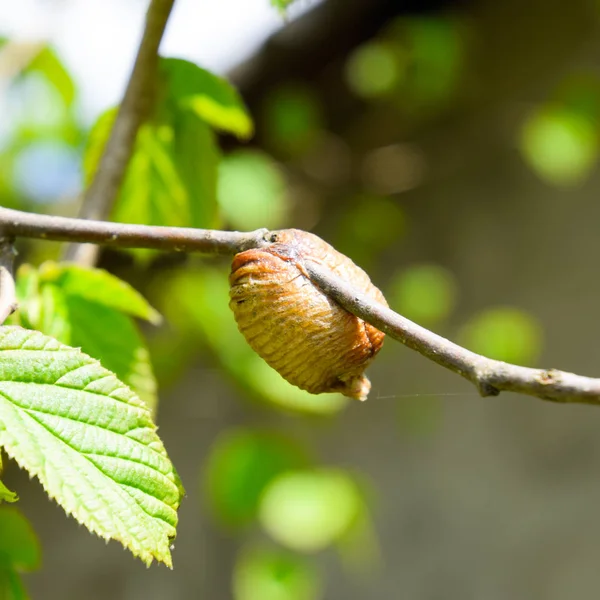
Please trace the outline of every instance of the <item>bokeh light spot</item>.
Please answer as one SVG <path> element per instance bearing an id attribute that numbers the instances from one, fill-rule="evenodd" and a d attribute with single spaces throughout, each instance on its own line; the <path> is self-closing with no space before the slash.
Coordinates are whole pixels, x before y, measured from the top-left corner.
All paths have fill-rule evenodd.
<path id="1" fill-rule="evenodd" d="M 460 337 L 465 346 L 474 351 L 494 359 L 515 363 L 533 363 L 540 352 L 542 340 L 542 334 L 541 327 L 531 315 L 521 310 L 510 307 L 499 307 L 486 310 L 474 316 L 463 328 Z"/>
<path id="2" fill-rule="evenodd" d="M 553 185 L 562 186 L 571 186 L 579 184 L 589 175 L 595 164 L 598 156 L 598 134 L 596 125 L 582 114 L 564 109 L 547 109 L 536 112 L 528 119 L 523 128 L 521 138 L 521 151 L 524 158 L 541 179 Z"/>
<path id="3" fill-rule="evenodd" d="M 264 528 L 276 541 L 293 550 L 310 553 L 320 551 L 333 543 L 346 532 L 360 511 L 361 499 L 356 485 L 348 475 L 339 470 L 327 469 L 309 471 L 298 471 L 286 473 L 279 476 L 268 485 L 262 498 L 259 511 L 260 520 Z"/>
<path id="4" fill-rule="evenodd" d="M 392 281 L 388 298 L 392 306 L 404 316 L 421 324 L 431 325 L 439 322 L 448 317 L 454 308 L 456 303 L 458 287 L 455 277 L 448 269 L 436 264 L 421 264 L 412 266 L 396 274 Z"/>
<path id="5" fill-rule="evenodd" d="M 280 227 L 284 225 L 288 209 L 284 177 L 274 161 L 267 155 L 258 151 L 242 150 L 224 157 L 219 166 L 218 193 L 218 200 L 223 216 L 232 227 L 244 230 L 266 227 L 271 228 Z"/>
<path id="6" fill-rule="evenodd" d="M 263 548 L 252 548 L 242 553 L 235 566 L 233 577 L 233 592 L 234 600 L 317 600 L 322 597 L 321 592 L 321 585 L 316 570 L 301 557 L 279 550 L 274 550 Z"/>
<path id="7" fill-rule="evenodd" d="M 403 65 L 398 54 L 394 52 L 392 48 L 380 42 L 370 42 L 359 47 L 349 56 L 346 66 L 346 80 L 351 90 L 358 96 L 365 98 L 373 98 L 382 96 L 392 91 L 398 83 L 402 77 Z"/>

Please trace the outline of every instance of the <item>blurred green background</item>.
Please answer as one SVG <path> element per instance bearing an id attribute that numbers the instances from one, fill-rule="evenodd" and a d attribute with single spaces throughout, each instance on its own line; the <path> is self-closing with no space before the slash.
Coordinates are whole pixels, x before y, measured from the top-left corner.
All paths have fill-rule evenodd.
<path id="1" fill-rule="evenodd" d="M 284 21 L 271 6 L 280 28 L 258 47 L 250 48 L 227 75 L 242 99 L 220 79 L 186 61 L 164 61 L 161 66 L 161 102 L 152 121 L 144 127 L 113 217 L 122 221 L 239 229 L 297 227 L 317 233 L 366 269 L 396 311 L 472 349 L 501 360 L 599 375 L 599 225 L 600 5 L 592 0 L 466 1 L 325 0 L 316 4 L 301 0 Z M 421 600 L 592 598 L 599 590 L 600 411 L 592 407 L 555 405 L 513 394 L 482 400 L 467 383 L 390 340 L 368 372 L 374 387 L 365 405 L 334 395 L 311 396 L 288 385 L 245 345 L 228 307 L 227 259 L 103 251 L 100 266 L 131 283 L 166 317 L 161 325 L 116 323 L 113 328 L 131 327 L 131 333 L 98 346 L 96 356 L 126 352 L 129 359 L 110 368 L 124 370 L 145 400 L 155 405 L 161 435 L 187 489 L 174 554 L 175 570 L 142 567 L 113 542 L 106 546 L 68 518 L 13 463 L 5 462 L 4 483 L 21 496 L 18 504 L 0 508 L 0 518 L 22 529 L 29 545 L 20 567 L 32 599 L 129 599 L 342 600 L 407 598 Z M 82 187 L 91 178 L 111 120 L 110 106 L 84 108 L 85 87 L 53 44 L 23 28 L 4 32 L 0 25 L 0 205 L 75 216 Z M 21 240 L 19 262 L 34 264 L 60 259 L 60 245 Z M 50 296 L 71 276 L 48 263 L 39 273 L 40 298 Z M 29 8 L 57 13 L 84 0 L 45 0 Z M 75 328 L 78 293 L 72 281 L 61 288 Z M 132 1 L 131 39 L 143 21 L 145 3 Z M 230 19 L 214 24 L 224 29 L 237 20 L 234 0 L 222 0 Z M 41 545 L 41 567 L 31 532 L 23 515 L 31 522 Z M 89 340 L 75 329 L 68 335 L 85 349 Z M 33 280 L 25 268 L 21 286 Z"/>

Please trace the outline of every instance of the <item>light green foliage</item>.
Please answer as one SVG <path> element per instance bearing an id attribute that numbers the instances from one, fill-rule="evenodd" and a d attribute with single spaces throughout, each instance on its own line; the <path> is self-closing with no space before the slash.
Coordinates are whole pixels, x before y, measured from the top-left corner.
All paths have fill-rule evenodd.
<path id="1" fill-rule="evenodd" d="M 237 91 L 224 79 L 215 75 L 188 61 L 173 58 L 161 59 L 161 69 L 166 80 L 169 97 L 178 107 L 192 111 L 202 120 L 212 127 L 235 135 L 243 139 L 251 137 L 253 130 L 253 123 Z"/>
<path id="2" fill-rule="evenodd" d="M 41 550 L 35 533 L 29 521 L 23 516 L 19 510 L 13 507 L 0 507 L 0 565 L 5 568 L 10 568 L 20 571 L 31 571 L 39 567 L 41 559 Z"/>
<path id="3" fill-rule="evenodd" d="M 362 500 L 355 482 L 343 471 L 322 468 L 317 470 L 290 471 L 275 478 L 267 487 L 261 499 L 259 518 L 266 531 L 278 542 L 293 550 L 309 553 L 320 551 L 338 540 L 351 526 L 360 513 Z"/>
<path id="4" fill-rule="evenodd" d="M 283 409 L 324 415 L 336 413 L 346 404 L 346 399 L 338 394 L 322 394 L 315 396 L 290 385 L 252 350 L 239 331 L 229 306 L 229 292 L 226 273 L 203 265 L 201 269 L 195 270 L 190 268 L 177 274 L 167 282 L 161 282 L 161 287 L 157 292 L 163 296 L 163 311 L 169 322 L 182 337 L 192 337 L 195 345 L 200 341 L 209 347 L 231 378 L 257 398 Z"/>
<path id="5" fill-rule="evenodd" d="M 285 14 L 286 9 L 297 0 L 270 0 L 272 6 L 276 8 L 283 14 Z"/>
<path id="6" fill-rule="evenodd" d="M 11 569 L 0 568 L 0 597 L 3 600 L 29 600 L 29 596 L 24 586 L 18 573 Z"/>
<path id="7" fill-rule="evenodd" d="M 218 212 L 217 193 L 218 168 L 221 158 L 221 154 L 216 142 L 214 133 L 206 124 L 190 111 L 181 111 L 174 114 L 173 121 L 173 154 L 179 177 L 179 200 L 175 206 L 176 198 L 171 198 L 171 212 L 181 211 L 180 216 L 184 217 L 183 226 L 207 227 L 220 222 Z M 166 224 L 174 220 L 174 214 L 167 214 L 159 217 L 164 220 L 160 224 Z"/>
<path id="8" fill-rule="evenodd" d="M 157 400 L 156 384 L 147 347 L 132 316 L 155 322 L 160 321 L 160 316 L 139 293 L 126 283 L 105 271 L 66 264 L 45 263 L 37 270 L 27 265 L 18 270 L 17 291 L 21 305 L 20 311 L 16 313 L 17 322 L 28 328 L 40 330 L 66 344 L 81 347 L 83 351 L 101 361 L 104 367 L 115 373 L 123 382 L 130 386 L 151 409 L 155 407 Z"/>
<path id="9" fill-rule="evenodd" d="M 26 600 L 28 596 L 20 578 L 20 573 L 32 571 L 39 568 L 41 556 L 40 546 L 32 527 L 22 514 L 16 509 L 12 507 L 0 507 L 0 599 L 5 600 Z"/>
<path id="10" fill-rule="evenodd" d="M 306 466 L 308 462 L 305 450 L 297 444 L 280 434 L 243 429 L 225 432 L 213 447 L 206 467 L 205 484 L 210 504 L 215 515 L 224 525 L 238 527 L 251 524 L 257 515 L 259 499 L 266 485 L 277 475 L 286 470 Z"/>
<path id="11" fill-rule="evenodd" d="M 212 127 L 247 139 L 253 132 L 252 121 L 235 89 L 225 80 L 214 75 L 192 63 L 181 59 L 162 59 L 160 65 L 164 88 L 154 115 L 138 132 L 135 149 L 127 170 L 126 176 L 112 214 L 112 219 L 120 222 L 187 227 L 210 228 L 218 225 L 217 176 L 220 154 Z M 92 129 L 84 156 L 84 171 L 86 184 L 90 183 L 96 171 L 116 116 L 116 109 L 111 109 L 100 117 Z M 149 251 L 136 251 L 139 256 L 147 255 Z"/>
<path id="12" fill-rule="evenodd" d="M 457 283 L 452 273 L 440 265 L 430 264 L 421 264 L 412 266 L 397 273 L 393 279 L 390 288 L 390 292 L 387 296 L 388 301 L 393 308 L 404 316 L 423 325 L 433 325 L 447 318 L 455 307 L 457 294 Z"/>
<path id="13" fill-rule="evenodd" d="M 0 479 L 0 506 L 4 502 L 12 503 L 18 501 L 18 498 L 17 494 L 8 489 Z M 0 477 L 2 474 L 3 469 L 2 460 L 2 453 L 0 448 Z M 0 594 L 0 598 L 2 597 Z"/>
<path id="14" fill-rule="evenodd" d="M 524 158 L 539 177 L 548 183 L 559 186 L 571 186 L 579 184 L 585 180 L 595 166 L 598 158 L 599 144 L 597 128 L 595 121 L 583 114 L 565 107 L 554 107 L 537 111 L 525 122 L 521 136 L 521 152 Z"/>
<path id="15" fill-rule="evenodd" d="M 1 327 L 0 332 L 0 445 L 20 466 L 39 479 L 47 493 L 89 530 L 104 538 L 117 540 L 148 565 L 154 559 L 171 566 L 170 544 L 175 536 L 178 508 L 182 493 L 176 473 L 156 432 L 149 411 L 139 398 L 94 359 L 43 334 L 15 327 Z"/>
<path id="16" fill-rule="evenodd" d="M 0 481 L 0 503 L 5 502 L 12 503 L 18 501 L 18 497 L 16 493 L 13 492 L 6 487 L 2 481 Z"/>
<path id="17" fill-rule="evenodd" d="M 460 338 L 466 346 L 472 350 L 492 358 L 518 364 L 534 362 L 538 355 L 541 347 L 541 327 L 531 315 L 519 309 L 508 307 L 491 308 L 473 316 L 463 329 Z"/>
<path id="18" fill-rule="evenodd" d="M 224 218 L 231 227 L 243 230 L 255 229 L 261 227 L 274 228 L 284 225 L 288 208 L 284 177 L 271 158 L 259 151 L 241 150 L 224 157 L 219 166 L 218 201 Z"/>
<path id="19" fill-rule="evenodd" d="M 45 46 L 28 66 L 27 72 L 36 72 L 43 75 L 59 94 L 67 108 L 71 107 L 76 95 L 76 90 L 74 81 L 56 53 L 51 47 Z"/>
<path id="20" fill-rule="evenodd" d="M 216 224 L 216 170 L 219 154 L 212 134 L 207 125 L 198 119 L 190 119 L 184 114 L 175 114 L 170 122 L 144 124 L 138 133 L 135 150 L 128 167 L 126 177 L 112 215 L 113 220 L 122 222 L 173 226 L 210 227 Z M 111 130 L 116 113 L 113 108 L 100 117 L 91 132 L 84 157 L 84 171 L 88 184 L 92 180 Z"/>
<path id="21" fill-rule="evenodd" d="M 233 581 L 233 596 L 235 600 L 318 600 L 322 598 L 319 577 L 315 569 L 302 558 L 292 554 L 278 550 L 257 547 L 246 549 L 240 556 L 235 566 Z"/>

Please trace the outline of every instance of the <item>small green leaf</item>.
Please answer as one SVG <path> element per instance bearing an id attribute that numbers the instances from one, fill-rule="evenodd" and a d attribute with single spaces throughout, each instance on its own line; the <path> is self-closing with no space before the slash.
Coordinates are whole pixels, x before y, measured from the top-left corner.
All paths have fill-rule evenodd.
<path id="1" fill-rule="evenodd" d="M 5 569 L 0 566 L 0 598 L 3 600 L 29 600 L 29 596 L 26 591 L 24 586 L 18 573 L 11 569 Z"/>
<path id="2" fill-rule="evenodd" d="M 174 131 L 173 154 L 181 179 L 189 198 L 190 223 L 205 227 L 216 226 L 218 217 L 217 192 L 217 182 L 218 168 L 221 158 L 221 154 L 213 133 L 206 123 L 188 111 L 178 111 L 174 116 Z"/>
<path id="3" fill-rule="evenodd" d="M 0 481 L 0 504 L 3 502 L 13 503 L 18 501 L 18 497 L 16 493 L 13 492 L 6 487 L 2 481 Z"/>
<path id="4" fill-rule="evenodd" d="M 113 107 L 102 113 L 91 128 L 83 157 L 83 168 L 84 182 L 87 186 L 91 183 L 98 167 L 103 152 L 110 135 L 117 113 L 117 108 Z"/>
<path id="5" fill-rule="evenodd" d="M 127 223 L 135 223 L 155 225 L 186 226 L 201 226 L 192 220 L 188 193 L 178 171 L 172 151 L 173 131 L 168 125 L 158 126 L 147 124 L 142 127 L 138 133 L 136 149 L 130 162 L 120 196 L 115 206 L 112 217 L 116 221 Z"/>
<path id="6" fill-rule="evenodd" d="M 249 138 L 253 132 L 253 126 L 252 121 L 238 93 L 229 82 L 215 75 L 188 61 L 174 58 L 169 58 L 161 60 L 161 68 L 167 80 L 168 92 L 171 99 L 181 107 L 190 110 L 213 127 L 232 133 L 241 138 Z"/>
<path id="7" fill-rule="evenodd" d="M 191 113 L 186 115 L 180 109 L 168 114 L 165 122 L 151 122 L 144 125 L 138 133 L 134 154 L 131 158 L 120 194 L 113 211 L 112 219 L 118 222 L 187 227 L 213 227 L 216 223 L 217 212 L 216 191 L 217 164 L 220 156 L 214 137 L 206 125 Z M 102 115 L 92 129 L 83 159 L 85 179 L 89 185 L 94 175 L 114 122 L 115 110 L 111 109 Z"/>
<path id="8" fill-rule="evenodd" d="M 29 328 L 36 329 L 66 344 L 81 347 L 83 351 L 97 359 L 137 393 L 150 409 L 154 409 L 157 401 L 157 388 L 147 347 L 134 321 L 129 315 L 146 318 L 155 322 L 161 317 L 141 295 L 127 284 L 114 276 L 102 270 L 85 268 L 73 265 L 59 265 L 49 262 L 42 265 L 38 271 L 27 265 L 18 269 L 17 288 L 22 313 L 21 324 Z"/>
<path id="9" fill-rule="evenodd" d="M 76 90 L 74 81 L 56 53 L 52 48 L 47 46 L 41 50 L 29 65 L 27 71 L 35 71 L 41 73 L 56 90 L 62 99 L 66 107 L 71 107 L 75 98 Z"/>
<path id="10" fill-rule="evenodd" d="M 47 493 L 89 530 L 104 538 L 117 540 L 148 565 L 155 559 L 171 566 L 170 546 L 175 535 L 180 494 L 177 477 L 145 405 L 135 394 L 95 360 L 82 353 L 40 333 L 15 327 L 1 327 L 0 332 L 0 444 L 19 465 L 40 480 Z"/>
<path id="11" fill-rule="evenodd" d="M 41 550 L 40 545 L 32 526 L 19 510 L 13 507 L 0 507 L 0 552 L 0 568 L 9 568 L 20 572 L 31 571 L 39 567 L 41 556 Z M 2 426 L 0 423 L 0 433 Z"/>
<path id="12" fill-rule="evenodd" d="M 22 264 L 17 271 L 16 284 L 16 291 L 19 302 L 19 310 L 11 315 L 11 324 L 22 324 L 25 328 L 35 329 L 37 324 L 41 319 L 41 299 L 39 293 L 39 275 L 38 270 L 28 264 Z"/>
<path id="13" fill-rule="evenodd" d="M 62 289 L 67 296 L 76 296 L 132 316 L 147 320 L 155 324 L 160 323 L 162 317 L 148 302 L 144 297 L 127 283 L 104 270 L 87 268 L 72 264 L 60 264 L 49 262 L 42 264 L 39 270 L 40 284 L 51 283 Z"/>
<path id="14" fill-rule="evenodd" d="M 285 13 L 285 10 L 296 0 L 271 0 L 271 5 L 280 11 L 280 12 Z"/>

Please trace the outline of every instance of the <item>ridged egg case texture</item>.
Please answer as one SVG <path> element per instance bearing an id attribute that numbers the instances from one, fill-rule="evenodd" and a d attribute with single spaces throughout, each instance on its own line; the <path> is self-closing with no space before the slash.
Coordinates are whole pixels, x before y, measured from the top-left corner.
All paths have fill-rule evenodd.
<path id="1" fill-rule="evenodd" d="M 364 374 L 365 369 L 382 347 L 384 334 L 369 324 L 349 313 L 315 286 L 302 266 L 309 260 L 320 264 L 364 294 L 387 306 L 382 293 L 371 282 L 367 274 L 349 259 L 315 235 L 299 230 L 290 229 L 275 232 L 272 237 L 273 242 L 265 247 L 241 252 L 234 257 L 230 278 L 230 304 L 240 330 L 251 347 L 272 367 L 290 383 L 311 393 L 338 392 L 364 401 L 370 389 L 370 383 Z"/>

